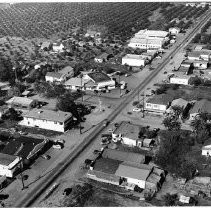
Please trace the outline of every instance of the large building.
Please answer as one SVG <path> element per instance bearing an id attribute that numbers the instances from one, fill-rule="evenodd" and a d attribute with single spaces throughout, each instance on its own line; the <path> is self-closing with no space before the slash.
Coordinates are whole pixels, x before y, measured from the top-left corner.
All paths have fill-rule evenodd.
<path id="1" fill-rule="evenodd" d="M 22 125 L 27 126 L 34 127 L 61 132 L 65 132 L 70 124 L 72 120 L 72 114 L 68 112 L 56 111 L 40 109 L 33 109 L 23 114 L 23 118 L 25 118 L 19 123 Z"/>
<path id="2" fill-rule="evenodd" d="M 145 57 L 144 59 L 142 55 L 126 54 L 128 55 L 125 55 L 122 59 L 122 65 L 125 65 L 126 64 L 130 66 L 145 66 L 146 61 Z"/>
<path id="3" fill-rule="evenodd" d="M 168 32 L 164 31 L 160 31 L 146 30 L 142 30 L 135 34 L 135 35 L 130 41 L 130 42 L 128 45 L 128 46 L 133 48 L 148 49 L 155 49 L 160 50 L 164 44 L 166 42 L 169 40 L 167 36 L 168 34 Z"/>

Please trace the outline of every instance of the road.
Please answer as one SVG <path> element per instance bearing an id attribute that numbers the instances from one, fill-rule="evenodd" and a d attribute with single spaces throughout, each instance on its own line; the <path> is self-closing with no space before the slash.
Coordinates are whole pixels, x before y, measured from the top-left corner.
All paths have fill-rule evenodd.
<path id="1" fill-rule="evenodd" d="M 107 120 L 103 120 L 94 130 L 93 132 L 86 137 L 82 143 L 78 145 L 76 149 L 72 152 L 51 171 L 46 177 L 33 188 L 14 205 L 14 207 L 27 207 L 31 206 L 61 174 L 71 164 L 75 161 L 78 157 L 96 138 L 106 127 L 104 125 L 106 121 L 110 122 L 114 120 L 120 113 L 132 100 L 136 95 L 146 87 L 148 83 L 154 79 L 159 73 L 170 61 L 171 57 L 175 56 L 177 52 L 183 48 L 209 19 L 211 14 L 211 11 L 208 10 L 207 12 L 196 25 L 190 33 L 186 35 L 183 41 L 176 46 L 174 51 L 170 52 L 169 54 L 163 61 L 149 76 L 145 81 L 137 86 L 137 88 L 132 91 L 131 94 L 126 97 L 121 103 L 107 118 Z"/>

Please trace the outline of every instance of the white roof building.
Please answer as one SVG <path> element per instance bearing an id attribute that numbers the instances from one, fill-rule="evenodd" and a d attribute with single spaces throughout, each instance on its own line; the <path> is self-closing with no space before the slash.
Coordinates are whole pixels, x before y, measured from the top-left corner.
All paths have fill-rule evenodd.
<path id="1" fill-rule="evenodd" d="M 122 59 L 122 65 L 125 65 L 126 64 L 130 66 L 145 66 L 146 59 L 144 59 L 142 55 L 126 54 L 128 55 L 125 55 Z"/>
<path id="2" fill-rule="evenodd" d="M 24 118 L 20 123 L 20 124 L 25 126 L 36 127 L 49 130 L 52 130 L 60 132 L 65 132 L 67 129 L 70 122 L 72 118 L 72 114 L 68 112 L 57 111 L 40 109 L 33 109 L 23 114 L 23 118 Z"/>

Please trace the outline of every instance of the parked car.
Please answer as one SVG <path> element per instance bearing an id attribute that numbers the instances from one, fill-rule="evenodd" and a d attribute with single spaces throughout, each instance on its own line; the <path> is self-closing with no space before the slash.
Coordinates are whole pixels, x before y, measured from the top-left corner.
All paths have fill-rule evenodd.
<path id="1" fill-rule="evenodd" d="M 102 152 L 99 150 L 95 150 L 94 149 L 93 154 L 98 154 Z"/>
<path id="2" fill-rule="evenodd" d="M 64 144 L 65 142 L 65 140 L 63 139 L 58 139 L 54 140 L 54 143 L 59 143 Z"/>
<path id="3" fill-rule="evenodd" d="M 63 149 L 64 145 L 60 144 L 54 144 L 53 147 L 55 149 Z"/>
<path id="4" fill-rule="evenodd" d="M 133 108 L 133 112 L 141 112 L 143 110 L 140 108 Z"/>
<path id="5" fill-rule="evenodd" d="M 47 160 L 48 160 L 52 157 L 50 155 L 46 155 L 45 154 L 41 155 L 41 157 Z"/>
<path id="6" fill-rule="evenodd" d="M 104 139 L 101 141 L 101 145 L 108 145 L 110 142 L 110 140 L 106 139 Z"/>

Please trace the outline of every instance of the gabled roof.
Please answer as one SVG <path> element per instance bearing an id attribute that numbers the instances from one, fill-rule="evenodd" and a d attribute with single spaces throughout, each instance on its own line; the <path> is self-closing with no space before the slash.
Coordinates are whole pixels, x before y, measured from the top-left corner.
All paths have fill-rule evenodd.
<path id="1" fill-rule="evenodd" d="M 148 99 L 147 102 L 148 103 L 155 104 L 164 105 L 168 105 L 174 98 L 173 96 L 166 94 L 159 94 L 161 95 L 156 95 L 153 97 Z"/>
<path id="2" fill-rule="evenodd" d="M 122 164 L 120 164 L 115 174 L 116 175 L 122 177 L 131 178 L 139 180 L 143 180 L 146 181 L 150 173 L 152 168 L 148 168 L 147 165 L 143 165 L 139 167 L 134 167 L 124 163 Z"/>
<path id="3" fill-rule="evenodd" d="M 69 119 L 72 115 L 72 114 L 68 112 L 56 111 L 51 110 L 37 109 L 33 109 L 23 114 L 24 117 L 31 118 L 40 119 L 45 120 L 58 122 L 62 122 L 62 123 Z"/>
<path id="4" fill-rule="evenodd" d="M 175 106 L 186 107 L 188 103 L 189 102 L 181 98 L 179 98 L 174 100 L 173 100 L 171 104 L 171 106 Z"/>
<path id="5" fill-rule="evenodd" d="M 61 74 L 67 74 L 71 72 L 73 72 L 73 67 L 69 66 L 67 66 L 65 67 L 58 72 Z"/>
<path id="6" fill-rule="evenodd" d="M 207 99 L 203 99 L 199 101 L 196 101 L 193 107 L 190 111 L 190 114 L 196 113 L 200 113 L 200 112 L 204 113 L 205 112 L 209 114 L 211 114 L 211 101 L 208 101 Z"/>

